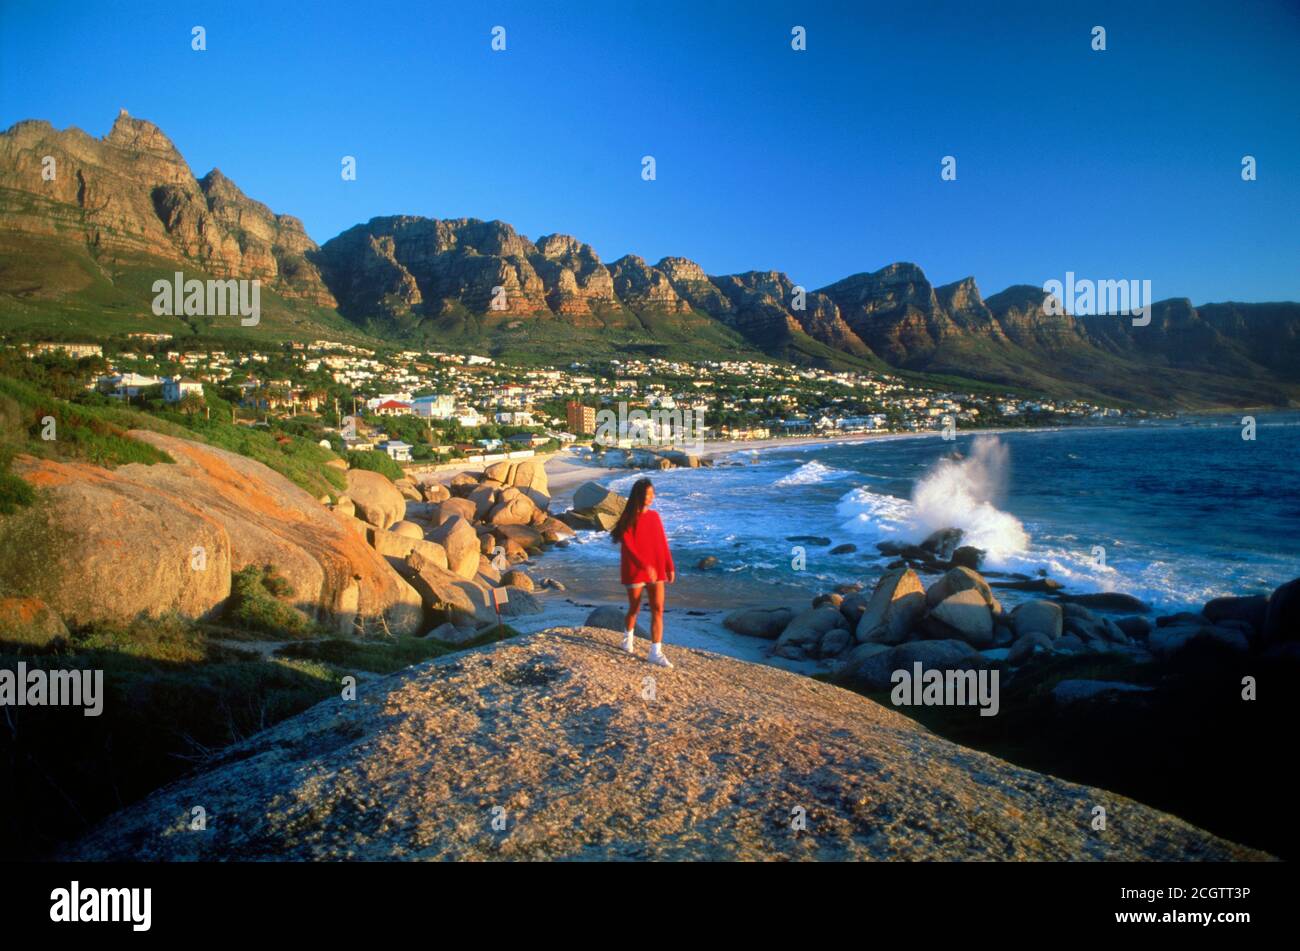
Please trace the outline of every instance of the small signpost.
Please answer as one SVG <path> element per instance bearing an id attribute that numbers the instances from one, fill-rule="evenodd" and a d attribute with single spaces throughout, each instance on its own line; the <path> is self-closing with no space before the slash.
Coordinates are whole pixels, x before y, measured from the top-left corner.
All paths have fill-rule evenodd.
<path id="1" fill-rule="evenodd" d="M 500 606 L 504 603 L 508 603 L 508 591 L 506 587 L 491 588 L 493 605 L 496 613 L 498 625 L 500 625 Z"/>

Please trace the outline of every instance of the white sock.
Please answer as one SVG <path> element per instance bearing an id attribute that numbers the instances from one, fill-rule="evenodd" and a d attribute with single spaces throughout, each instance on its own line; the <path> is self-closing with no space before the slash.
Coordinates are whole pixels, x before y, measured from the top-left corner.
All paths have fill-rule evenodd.
<path id="1" fill-rule="evenodd" d="M 624 638 L 622 646 L 625 651 L 632 652 L 635 650 L 635 635 L 634 630 L 635 629 L 624 631 Z"/>

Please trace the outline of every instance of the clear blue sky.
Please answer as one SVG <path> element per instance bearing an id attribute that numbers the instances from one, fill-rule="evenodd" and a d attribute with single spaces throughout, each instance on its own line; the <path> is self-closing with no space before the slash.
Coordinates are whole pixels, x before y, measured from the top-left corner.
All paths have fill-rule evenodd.
<path id="1" fill-rule="evenodd" d="M 916 261 L 938 285 L 973 273 L 985 294 L 1074 272 L 1081 277 L 1151 279 L 1155 298 L 1186 296 L 1196 301 L 1300 299 L 1300 3 L 986 2 L 919 3 L 559 2 L 502 3 L 262 2 L 64 3 L 47 0 L 0 0 L 0 126 L 35 117 L 103 136 L 120 108 L 158 123 L 200 175 L 217 165 L 252 197 L 299 217 L 318 242 L 372 216 L 398 214 L 505 219 L 531 238 L 558 230 L 591 243 L 606 262 L 626 253 L 688 256 L 712 273 L 778 268 L 810 288 L 898 260 Z M 339 162 L 346 153 L 358 159 L 358 181 L 342 182 Z M 1239 163 L 1247 153 L 1258 160 L 1258 181 L 1242 182 Z M 490 29 L 506 26 L 507 52 L 490 51 Z M 790 29 L 807 27 L 808 51 L 791 51 Z M 194 24 L 207 28 L 207 52 L 189 49 Z M 944 155 L 957 157 L 957 181 L 939 180 Z M 1107 51 L 1090 50 L 1092 26 L 1107 28 Z M 641 156 L 656 157 L 658 180 L 641 180 Z"/>

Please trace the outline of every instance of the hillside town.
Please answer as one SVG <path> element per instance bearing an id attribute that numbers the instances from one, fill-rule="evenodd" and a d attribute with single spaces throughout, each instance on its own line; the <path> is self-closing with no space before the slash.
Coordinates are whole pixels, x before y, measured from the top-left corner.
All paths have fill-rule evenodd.
<path id="1" fill-rule="evenodd" d="M 758 440 L 782 437 L 916 432 L 1102 421 L 1147 415 L 1144 411 L 1013 393 L 943 391 L 921 387 L 886 373 L 820 369 L 753 360 L 610 359 L 547 367 L 506 365 L 484 355 L 415 350 L 377 351 L 326 339 L 258 350 L 246 344 L 211 347 L 182 346 L 167 334 L 135 333 L 116 344 L 41 342 L 19 347 L 31 359 L 74 361 L 84 388 L 141 407 L 209 414 L 213 405 L 229 404 L 231 421 L 264 426 L 287 420 L 315 421 L 330 442 L 347 451 L 380 451 L 398 462 L 432 461 L 506 449 L 553 449 L 597 436 L 599 415 L 621 409 L 620 420 L 639 410 L 659 419 L 694 421 L 692 434 L 673 426 L 621 426 L 615 435 L 603 431 L 601 442 L 627 446 L 642 442 L 675 442 L 688 435 L 711 440 Z"/>

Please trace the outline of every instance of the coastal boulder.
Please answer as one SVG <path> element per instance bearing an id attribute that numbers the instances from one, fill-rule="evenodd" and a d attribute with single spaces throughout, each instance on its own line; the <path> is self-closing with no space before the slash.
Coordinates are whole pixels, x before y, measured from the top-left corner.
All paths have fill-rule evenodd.
<path id="1" fill-rule="evenodd" d="M 453 647 L 462 647 L 476 639 L 479 635 L 476 627 L 467 625 L 460 628 L 449 622 L 444 622 L 428 632 L 425 637 L 435 640 Z"/>
<path id="2" fill-rule="evenodd" d="M 1249 649 L 1249 643 L 1244 633 L 1236 629 L 1207 624 L 1195 625 L 1158 626 L 1147 638 L 1147 647 L 1158 659 L 1167 660 L 1186 650 L 1195 643 L 1236 653 L 1246 653 Z"/>
<path id="3" fill-rule="evenodd" d="M 528 496 L 516 491 L 512 497 L 502 499 L 488 514 L 486 520 L 489 524 L 498 525 L 530 525 L 539 513 L 539 509 Z"/>
<path id="4" fill-rule="evenodd" d="M 988 666 L 988 662 L 967 643 L 957 640 L 927 640 L 910 642 L 890 648 L 884 652 L 873 653 L 851 667 L 845 666 L 837 681 L 858 690 L 873 691 L 888 690 L 893 684 L 894 671 L 906 671 L 909 675 L 914 673 L 914 663 L 920 663 L 923 671 L 934 670 L 977 670 Z"/>
<path id="5" fill-rule="evenodd" d="M 491 485 L 483 484 L 476 487 L 468 496 L 468 501 L 474 505 L 474 511 L 472 517 L 472 521 L 482 521 L 497 503 L 497 490 Z"/>
<path id="6" fill-rule="evenodd" d="M 535 590 L 535 585 L 532 579 L 525 571 L 514 569 L 503 574 L 501 578 L 501 584 L 508 586 L 517 587 L 530 592 Z"/>
<path id="7" fill-rule="evenodd" d="M 1002 610 L 1001 606 L 987 582 L 975 570 L 965 567 L 955 567 L 934 582 L 926 592 L 926 606 L 932 610 L 945 600 L 958 593 L 969 590 L 976 590 L 983 601 L 994 614 L 1000 614 Z"/>
<path id="8" fill-rule="evenodd" d="M 593 481 L 587 481 L 574 492 L 572 509 L 593 515 L 606 514 L 616 520 L 620 516 L 627 502 L 626 498 Z"/>
<path id="9" fill-rule="evenodd" d="M 1266 623 L 1269 599 L 1261 595 L 1247 597 L 1222 597 L 1213 599 L 1204 606 L 1202 613 L 1211 623 L 1218 624 L 1228 621 L 1237 621 L 1244 622 L 1257 632 L 1262 632 Z"/>
<path id="10" fill-rule="evenodd" d="M 837 608 L 827 605 L 816 608 L 811 608 L 796 615 L 782 632 L 775 645 L 774 651 L 778 656 L 797 659 L 813 652 L 824 635 L 832 629 L 846 626 L 846 622 Z"/>
<path id="11" fill-rule="evenodd" d="M 519 462 L 511 472 L 509 482 L 530 498 L 539 509 L 546 510 L 549 506 L 550 500 L 549 483 L 545 468 L 544 462 L 536 459 L 526 459 Z"/>
<path id="12" fill-rule="evenodd" d="M 466 498 L 451 498 L 437 504 L 432 508 L 429 520 L 434 527 L 441 526 L 454 517 L 459 517 L 468 522 L 475 521 L 477 508 L 475 504 Z"/>
<path id="13" fill-rule="evenodd" d="M 402 520 L 390 526 L 389 531 L 400 536 L 415 539 L 424 539 L 424 531 L 422 527 L 410 521 Z"/>
<path id="14" fill-rule="evenodd" d="M 457 473 L 453 476 L 447 486 L 451 496 L 463 498 L 467 497 L 479 485 L 482 473 L 466 472 Z"/>
<path id="15" fill-rule="evenodd" d="M 347 471 L 347 493 L 353 503 L 358 516 L 371 524 L 384 529 L 405 518 L 406 499 L 393 483 L 380 473 L 361 469 L 352 469 Z"/>
<path id="16" fill-rule="evenodd" d="M 478 571 L 480 552 L 478 537 L 470 523 L 459 516 L 454 516 L 446 522 L 430 531 L 429 540 L 437 543 L 446 551 L 448 570 L 462 578 L 473 578 Z"/>
<path id="17" fill-rule="evenodd" d="M 622 634 L 625 630 L 624 626 L 626 618 L 625 609 L 612 605 L 606 605 L 597 608 L 592 611 L 584 622 L 584 626 L 616 631 Z M 635 627 L 636 636 L 649 639 L 649 633 L 638 623 Z"/>
<path id="18" fill-rule="evenodd" d="M 1010 614 L 1012 626 L 1017 638 L 1021 638 L 1030 633 L 1042 633 L 1053 641 L 1061 635 L 1063 630 L 1063 611 L 1060 605 L 1050 601 L 1036 600 L 1018 605 Z"/>
<path id="19" fill-rule="evenodd" d="M 748 636 L 772 639 L 777 638 L 795 616 L 791 608 L 783 606 L 767 606 L 740 609 L 728 614 L 723 621 L 724 626 L 736 633 Z"/>
<path id="20" fill-rule="evenodd" d="M 444 501 L 451 497 L 450 491 L 445 484 L 434 482 L 421 483 L 419 487 L 423 500 L 428 503 L 434 503 Z"/>
<path id="21" fill-rule="evenodd" d="M 925 608 L 925 591 L 916 572 L 908 568 L 891 571 L 879 580 L 856 628 L 856 639 L 859 643 L 870 642 L 897 644 L 908 638 L 912 629 L 919 620 Z"/>
<path id="22" fill-rule="evenodd" d="M 318 623 L 344 634 L 374 624 L 402 634 L 418 632 L 424 618 L 419 597 L 363 536 L 301 488 L 259 462 L 217 447 L 150 431 L 132 430 L 126 435 L 167 453 L 172 462 L 107 469 L 87 463 L 16 457 L 13 471 L 48 496 L 49 525 L 41 537 L 49 540 L 48 548 L 36 542 L 8 555 L 16 577 L 36 578 L 35 590 L 14 590 L 14 594 L 40 598 L 71 626 L 174 612 L 187 619 L 217 618 L 231 594 L 231 575 L 246 567 L 271 565 L 293 590 L 291 606 Z M 392 504 L 387 513 L 402 516 L 405 500 L 384 480 Z"/>
<path id="23" fill-rule="evenodd" d="M 993 616 L 984 595 L 977 589 L 972 587 L 950 594 L 928 611 L 923 623 L 926 634 L 930 637 L 944 640 L 957 639 L 975 647 L 989 647 L 993 645 L 994 635 Z M 968 569 L 955 569 L 963 572 Z"/>
<path id="24" fill-rule="evenodd" d="M 1300 577 L 1278 587 L 1269 598 L 1264 622 L 1262 642 L 1267 645 L 1300 640 Z"/>
<path id="25" fill-rule="evenodd" d="M 407 556 L 407 581 L 420 596 L 425 607 L 432 612 L 441 613 L 449 622 L 461 627 L 468 626 L 472 628 L 479 619 L 474 600 L 470 597 L 471 587 L 464 578 L 433 563 L 416 551 Z"/>
<path id="26" fill-rule="evenodd" d="M 1024 663 L 1037 652 L 1051 652 L 1053 648 L 1053 640 L 1043 633 L 1038 631 L 1034 631 L 1019 637 L 1011 647 L 1006 658 L 1008 665 L 1018 666 Z"/>
<path id="27" fill-rule="evenodd" d="M 1072 595 L 1058 594 L 1059 600 L 1078 604 L 1092 610 L 1110 613 L 1135 614 L 1142 614 L 1151 612 L 1150 605 L 1133 596 L 1118 592 L 1100 592 L 1084 594 Z"/>
<path id="28" fill-rule="evenodd" d="M 559 514 L 555 519 L 569 528 L 571 533 L 577 530 L 597 531 L 604 529 L 604 525 L 595 515 L 583 513 L 576 510 L 569 510 Z"/>
<path id="29" fill-rule="evenodd" d="M 435 542 L 426 540 L 422 536 L 418 537 L 380 529 L 367 525 L 366 532 L 367 540 L 374 549 L 386 558 L 403 562 L 411 551 L 419 550 L 426 558 L 444 568 L 448 567 L 445 548 Z"/>
<path id="30" fill-rule="evenodd" d="M 85 862 L 346 861 L 456 860 L 770 862 L 818 858 L 836 862 L 1071 861 L 1258 861 L 1270 858 L 1123 796 L 1039 773 L 947 740 L 893 708 L 796 674 L 699 650 L 671 653 L 679 672 L 659 678 L 660 706 L 635 700 L 650 667 L 619 650 L 620 633 L 589 628 L 554 628 L 421 663 L 359 684 L 355 703 L 321 702 L 239 742 L 223 755 L 118 811 L 58 851 L 56 860 Z M 484 815 L 498 790 L 503 802 L 530 810 L 528 820 L 501 836 L 485 834 Z M 788 834 L 788 802 L 816 808 L 815 838 Z M 1105 835 L 1087 834 L 1088 811 L 1097 803 L 1115 806 Z M 195 803 L 222 819 L 200 834 L 187 831 Z"/>
<path id="31" fill-rule="evenodd" d="M 512 467 L 512 463 L 505 461 L 501 461 L 485 467 L 484 474 L 484 478 L 503 484 L 508 484 Z"/>
<path id="32" fill-rule="evenodd" d="M 920 543 L 919 547 L 926 552 L 932 554 L 934 558 L 940 561 L 947 561 L 952 558 L 963 536 L 962 530 L 957 528 L 948 528 L 935 531 Z"/>

